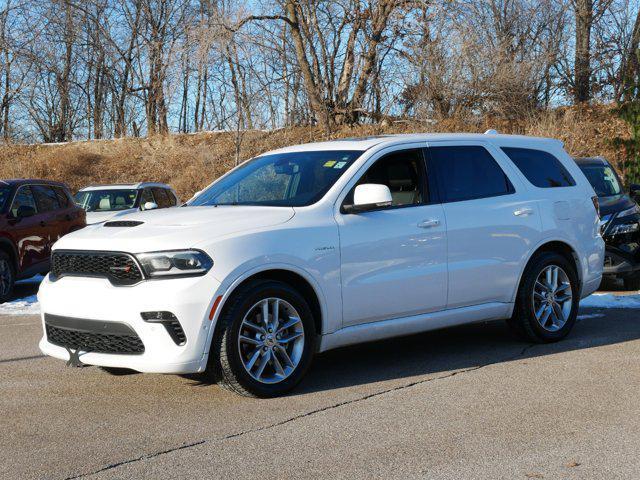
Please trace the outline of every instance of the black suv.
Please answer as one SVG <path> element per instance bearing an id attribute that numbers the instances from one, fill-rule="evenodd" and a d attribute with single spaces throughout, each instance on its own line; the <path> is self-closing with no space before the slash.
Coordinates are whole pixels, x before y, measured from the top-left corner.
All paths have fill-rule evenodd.
<path id="1" fill-rule="evenodd" d="M 592 185 L 599 199 L 602 228 L 602 233 L 606 243 L 606 248 L 604 272 L 605 276 L 622 278 L 626 290 L 640 290 L 640 208 L 634 199 L 640 192 L 640 185 L 630 185 L 630 195 L 625 193 L 622 182 L 613 167 L 603 157 L 594 158 L 575 158 L 576 162 Z"/>

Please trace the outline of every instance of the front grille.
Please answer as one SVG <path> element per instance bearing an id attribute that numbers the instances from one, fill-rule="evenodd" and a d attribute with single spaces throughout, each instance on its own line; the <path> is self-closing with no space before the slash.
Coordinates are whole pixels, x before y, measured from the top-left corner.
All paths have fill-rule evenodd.
<path id="1" fill-rule="evenodd" d="M 72 349 L 87 352 L 118 354 L 142 354 L 145 350 L 144 345 L 134 330 L 124 324 L 116 322 L 102 322 L 91 320 L 86 320 L 55 316 L 46 314 L 45 319 L 45 328 L 48 341 L 53 344 Z"/>
<path id="2" fill-rule="evenodd" d="M 143 277 L 139 267 L 131 255 L 125 253 L 111 252 L 69 251 L 57 251 L 52 254 L 51 271 L 54 278 L 65 276 L 85 276 L 109 278 L 114 284 L 133 284 L 141 281 Z"/>
<path id="3" fill-rule="evenodd" d="M 134 227 L 142 224 L 145 222 L 139 221 L 111 221 L 106 223 L 105 222 L 104 227 Z"/>

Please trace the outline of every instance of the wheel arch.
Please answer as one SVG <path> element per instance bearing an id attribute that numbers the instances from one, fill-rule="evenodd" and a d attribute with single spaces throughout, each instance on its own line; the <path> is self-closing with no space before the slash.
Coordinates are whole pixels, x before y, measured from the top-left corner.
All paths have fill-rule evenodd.
<path id="1" fill-rule="evenodd" d="M 263 269 L 247 272 L 232 283 L 225 293 L 222 301 L 215 314 L 217 320 L 228 304 L 228 301 L 237 290 L 248 283 L 258 280 L 273 280 L 280 281 L 287 284 L 298 291 L 308 302 L 313 315 L 317 335 L 321 335 L 324 330 L 324 321 L 326 317 L 326 308 L 324 302 L 324 297 L 318 285 L 307 273 L 300 270 L 291 265 L 273 265 Z M 219 322 L 216 321 L 216 326 L 214 330 L 217 330 Z"/>
<path id="2" fill-rule="evenodd" d="M 15 247 L 11 241 L 5 238 L 0 238 L 0 250 L 6 253 L 10 258 L 13 264 L 15 274 L 17 274 L 19 268 L 17 251 Z"/>
<path id="3" fill-rule="evenodd" d="M 544 239 L 536 248 L 532 249 L 523 265 L 519 277 L 513 296 L 513 301 L 514 301 L 523 278 L 524 272 L 531 261 L 539 252 L 550 252 L 557 253 L 565 257 L 575 268 L 576 273 L 578 277 L 580 291 L 582 290 L 583 282 L 583 274 L 581 260 L 575 248 L 568 242 L 562 239 Z"/>

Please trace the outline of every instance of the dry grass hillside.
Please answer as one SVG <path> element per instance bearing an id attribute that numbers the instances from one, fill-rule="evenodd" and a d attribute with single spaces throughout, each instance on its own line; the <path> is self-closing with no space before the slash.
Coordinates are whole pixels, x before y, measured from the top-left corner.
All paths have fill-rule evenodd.
<path id="1" fill-rule="evenodd" d="M 0 178 L 16 178 L 31 177 L 48 178 L 66 182 L 74 191 L 89 184 L 104 183 L 117 183 L 146 180 L 161 181 L 173 185 L 184 200 L 222 174 L 235 164 L 237 145 L 235 133 L 202 133 L 190 135 L 172 135 L 165 137 L 119 139 L 115 140 L 76 142 L 52 145 L 0 145 Z M 558 138 L 564 141 L 567 150 L 575 156 L 602 155 L 617 163 L 622 160 L 624 154 L 611 146 L 610 142 L 613 137 L 629 137 L 629 128 L 613 114 L 609 107 L 592 107 L 587 109 L 560 109 L 538 116 L 510 122 L 488 118 L 474 121 L 452 119 L 433 124 L 405 122 L 344 128 L 327 137 L 318 128 L 298 127 L 266 132 L 256 131 L 247 132 L 242 135 L 238 157 L 242 160 L 268 150 L 288 145 L 337 138 L 389 133 L 438 132 L 482 132 L 492 127 L 503 133 L 516 133 Z"/>

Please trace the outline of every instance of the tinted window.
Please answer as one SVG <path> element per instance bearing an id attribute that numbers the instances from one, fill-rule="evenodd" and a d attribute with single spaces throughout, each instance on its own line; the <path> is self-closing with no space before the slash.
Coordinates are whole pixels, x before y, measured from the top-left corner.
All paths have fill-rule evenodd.
<path id="1" fill-rule="evenodd" d="M 143 206 L 148 202 L 156 203 L 150 188 L 146 188 L 142 191 L 140 203 L 141 207 L 145 207 Z"/>
<path id="2" fill-rule="evenodd" d="M 303 152 L 279 153 L 258 157 L 245 163 L 189 201 L 188 206 L 224 205 L 304 206 L 317 202 L 363 152 L 357 151 L 307 151 Z"/>
<path id="3" fill-rule="evenodd" d="M 358 185 L 367 183 L 387 185 L 391 192 L 393 206 L 400 206 L 421 204 L 426 197 L 425 193 L 422 154 L 420 150 L 405 150 L 387 155 L 376 161 L 358 181 Z M 352 204 L 354 188 L 345 200 L 346 205 Z"/>
<path id="4" fill-rule="evenodd" d="M 167 193 L 165 189 L 159 188 L 153 188 L 153 193 L 157 204 L 159 208 L 166 208 L 171 206 Z"/>
<path id="5" fill-rule="evenodd" d="M 569 173 L 558 159 L 549 153 L 539 150 L 519 148 L 511 148 L 503 147 L 502 149 L 531 183 L 537 187 L 544 188 L 548 188 L 574 186 L 575 182 Z"/>
<path id="6" fill-rule="evenodd" d="M 503 195 L 515 192 L 509 180 L 495 160 L 485 148 L 480 146 L 447 146 L 429 148 L 432 164 L 437 174 L 440 193 L 443 202 L 452 202 Z"/>
<path id="7" fill-rule="evenodd" d="M 55 192 L 52 188 L 48 186 L 38 185 L 33 185 L 31 188 L 36 200 L 37 205 L 40 212 L 44 212 L 56 210 L 60 208 L 58 198 Z"/>
<path id="8" fill-rule="evenodd" d="M 21 186 L 18 190 L 13 201 L 11 208 L 11 213 L 16 218 L 18 209 L 22 206 L 30 207 L 37 211 L 36 203 L 31 190 L 29 186 Z"/>
<path id="9" fill-rule="evenodd" d="M 7 202 L 11 195 L 12 190 L 10 186 L 0 186 L 0 210 L 2 210 Z"/>
<path id="10" fill-rule="evenodd" d="M 66 193 L 64 189 L 60 187 L 52 187 L 57 197 L 59 204 L 62 208 L 65 208 L 69 206 L 69 198 Z"/>
<path id="11" fill-rule="evenodd" d="M 599 197 L 615 196 L 622 193 L 622 186 L 614 170 L 608 165 L 580 165 L 581 170 L 585 175 Z"/>
<path id="12" fill-rule="evenodd" d="M 167 196 L 169 200 L 170 206 L 174 206 L 177 205 L 177 199 L 174 193 L 170 190 L 166 190 Z"/>

